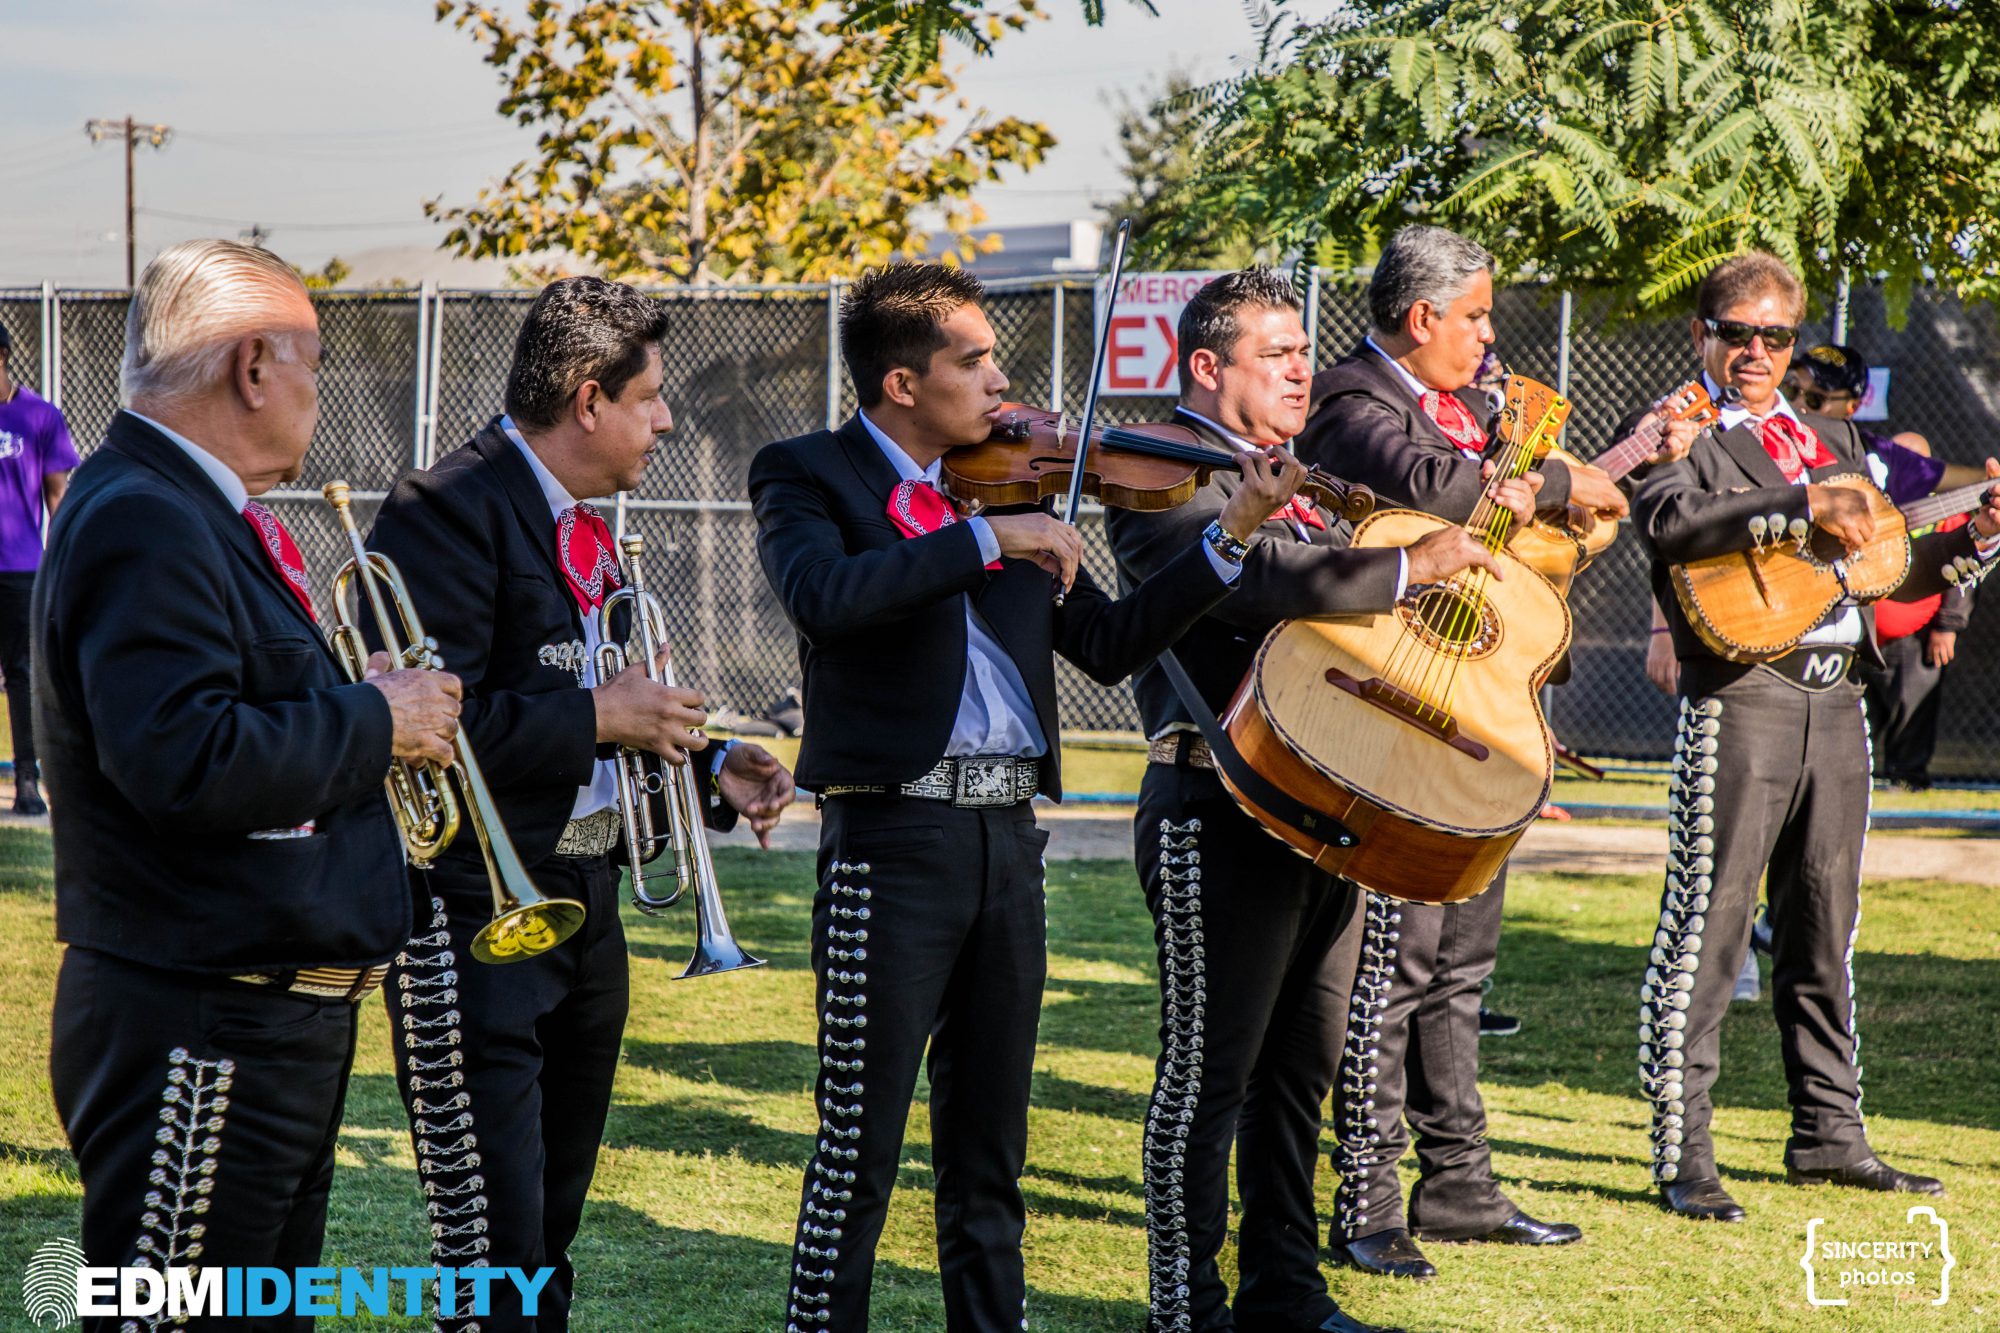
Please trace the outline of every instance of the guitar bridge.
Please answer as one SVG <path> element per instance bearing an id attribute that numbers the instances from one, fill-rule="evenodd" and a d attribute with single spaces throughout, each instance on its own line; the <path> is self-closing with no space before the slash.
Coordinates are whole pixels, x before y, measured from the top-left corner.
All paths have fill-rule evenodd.
<path id="1" fill-rule="evenodd" d="M 1327 668 L 1325 677 L 1329 683 L 1389 713 L 1480 762 L 1487 760 L 1490 752 L 1486 746 L 1460 732 L 1454 719 L 1408 691 L 1375 677 L 1362 681 L 1336 668 Z"/>

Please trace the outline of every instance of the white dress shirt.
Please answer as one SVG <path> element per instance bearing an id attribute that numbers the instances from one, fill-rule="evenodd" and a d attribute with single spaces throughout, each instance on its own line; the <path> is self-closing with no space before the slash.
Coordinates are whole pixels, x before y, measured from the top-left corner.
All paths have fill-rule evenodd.
<path id="1" fill-rule="evenodd" d="M 509 416 L 502 416 L 501 427 L 527 462 L 537 481 L 550 508 L 552 525 L 561 514 L 578 503 L 539 459 Z M 570 818 L 575 820 L 616 805 L 617 799 L 616 759 L 595 761 L 590 782 L 579 787 Z M 592 688 L 599 684 L 595 655 L 602 642 L 596 611 L 582 613 L 583 654 L 581 683 L 584 688 Z M 571 595 L 566 579 L 563 585 L 564 596 Z"/>
<path id="2" fill-rule="evenodd" d="M 968 662 L 960 704 L 945 753 L 949 757 L 977 755 L 1039 757 L 1049 748 L 1020 671 L 977 614 L 969 595 L 962 594 L 968 633 Z M 901 480 L 921 481 L 936 487 L 942 460 L 934 460 L 928 468 L 920 468 L 902 448 L 861 411 L 860 420 Z M 1000 559 L 1000 542 L 985 519 L 969 518 L 984 562 Z"/>

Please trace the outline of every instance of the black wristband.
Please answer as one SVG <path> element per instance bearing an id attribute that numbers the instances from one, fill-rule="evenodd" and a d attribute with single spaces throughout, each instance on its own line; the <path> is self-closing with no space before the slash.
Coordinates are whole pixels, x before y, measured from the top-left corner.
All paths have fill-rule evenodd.
<path id="1" fill-rule="evenodd" d="M 1219 557 L 1231 564 L 1241 564 L 1247 555 L 1250 546 L 1225 528 L 1217 519 L 1207 526 L 1202 535 L 1205 542 Z"/>

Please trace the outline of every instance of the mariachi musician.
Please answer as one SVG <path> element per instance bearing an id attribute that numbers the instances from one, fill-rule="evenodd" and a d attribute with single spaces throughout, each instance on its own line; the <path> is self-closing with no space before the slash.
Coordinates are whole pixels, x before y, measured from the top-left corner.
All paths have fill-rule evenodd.
<path id="1" fill-rule="evenodd" d="M 428 925 L 399 958 L 387 988 L 392 1033 L 439 1265 L 554 1266 L 534 1317 L 502 1285 L 481 1330 L 566 1329 L 575 1280 L 568 1256 L 602 1140 L 628 1005 L 628 958 L 618 904 L 616 761 L 600 748 L 616 743 L 698 767 L 709 826 L 726 830 L 742 812 L 762 837 L 791 798 L 790 775 L 756 745 L 701 748 L 702 695 L 654 682 L 637 663 L 605 682 L 595 678 L 599 607 L 621 580 L 607 525 L 585 498 L 634 488 L 673 419 L 662 397 L 664 307 L 626 285 L 583 276 L 551 283 L 531 305 L 517 341 L 501 416 L 430 469 L 406 475 L 381 507 L 369 543 L 403 570 L 424 627 L 465 685 L 465 722 L 508 832 L 541 895 L 584 905 L 582 929 L 548 952 L 502 965 L 474 960 L 469 943 L 493 916 L 493 897 L 475 841 L 461 835 L 421 878 L 429 892 Z"/>
<path id="2" fill-rule="evenodd" d="M 1290 617 L 1388 612 L 1410 584 L 1435 582 L 1471 567 L 1494 568 L 1493 557 L 1463 527 L 1440 528 L 1407 549 L 1347 550 L 1350 525 L 1302 495 L 1267 517 L 1250 539 L 1235 595 L 1189 629 L 1171 650 L 1201 698 L 1184 700 L 1161 666 L 1147 667 L 1132 682 L 1150 745 L 1135 822 L 1136 860 L 1155 926 L 1161 990 L 1161 1049 L 1142 1147 L 1149 1257 L 1149 1329 L 1161 1333 L 1232 1328 L 1280 1333 L 1373 1328 L 1339 1311 L 1318 1268 L 1313 1182 L 1323 1104 L 1333 1083 L 1347 1000 L 1335 977 L 1331 946 L 1356 909 L 1357 886 L 1318 869 L 1261 828 L 1226 792 L 1193 710 L 1214 718 L 1225 708 L 1267 632 Z M 1184 308 L 1177 328 L 1181 398 L 1173 420 L 1213 448 L 1245 454 L 1285 443 L 1305 421 L 1311 352 L 1295 290 L 1284 277 L 1262 267 L 1230 273 L 1207 283 Z M 1109 511 L 1107 528 L 1122 580 L 1130 585 L 1158 573 L 1238 494 L 1239 477 L 1218 470 L 1189 504 L 1162 512 Z M 1228 1229 L 1228 1165 L 1234 1143 L 1241 1204 L 1238 1291 L 1232 1309 L 1217 1263 Z M 1501 496 L 1528 513 L 1532 492 L 1518 479 L 1502 483 Z"/>
<path id="3" fill-rule="evenodd" d="M 1424 1279 L 1436 1271 L 1411 1237 L 1540 1245 L 1569 1243 L 1581 1236 L 1577 1227 L 1534 1220 L 1505 1197 L 1493 1177 L 1477 1080 L 1478 996 L 1498 952 L 1505 870 L 1481 896 L 1446 906 L 1399 906 L 1374 894 L 1338 949 L 1351 1010 L 1339 1077 L 1364 1091 L 1336 1122 L 1341 1180 L 1329 1242 L 1335 1257 L 1363 1271 Z M 1456 393 L 1471 383 L 1492 333 L 1493 257 L 1476 243 L 1440 227 L 1406 226 L 1382 250 L 1367 293 L 1374 330 L 1351 354 L 1313 378 L 1313 408 L 1297 443 L 1302 460 L 1372 489 L 1383 504 L 1417 509 L 1458 524 L 1468 520 L 1486 490 L 1485 433 Z M 1559 518 L 1570 504 L 1613 517 L 1627 511 L 1624 497 L 1599 469 L 1550 460 L 1530 476 L 1538 512 Z M 1406 1217 L 1395 1165 L 1407 1144 L 1404 1120 L 1415 1134 L 1420 1173 Z"/>
<path id="4" fill-rule="evenodd" d="M 798 777 L 823 803 L 812 947 L 819 1012 L 816 1149 L 806 1169 L 785 1305 L 786 1330 L 866 1330 L 875 1251 L 895 1179 L 919 1061 L 928 1052 L 945 1328 L 966 1333 L 1026 1326 L 1021 1188 L 1034 1043 L 1046 966 L 1043 849 L 1030 798 L 1062 795 L 1054 657 L 1059 653 L 1107 685 L 1145 664 L 1227 594 L 1239 568 L 1240 543 L 1294 488 L 1303 471 L 1287 456 L 1246 455 L 1243 486 L 1202 538 L 1191 535 L 1156 578 L 1114 602 L 1082 571 L 1077 531 L 1039 510 L 961 517 L 938 491 L 945 454 L 992 435 L 1006 388 L 978 280 L 952 266 L 901 263 L 864 275 L 844 295 L 838 336 L 860 408 L 842 427 L 768 445 L 753 459 L 749 480 L 764 571 L 799 636 L 806 723 Z"/>
<path id="5" fill-rule="evenodd" d="M 101 446 L 81 467 L 55 520 L 33 607 L 34 708 L 54 809 L 57 934 L 67 945 L 56 984 L 50 1069 L 54 1098 L 84 1185 L 81 1244 L 96 1266 L 313 1268 L 319 1261 L 360 1000 L 373 992 L 415 916 L 396 827 L 382 791 L 393 758 L 449 762 L 459 684 L 443 672 L 404 669 L 349 684 L 314 619 L 311 573 L 275 513 L 254 497 L 298 476 L 317 418 L 318 321 L 303 285 L 278 256 L 233 242 L 202 239 L 167 248 L 148 264 L 133 294 L 123 370 L 125 402 Z M 260 1327 L 308 1327 L 288 1317 Z"/>
<path id="6" fill-rule="evenodd" d="M 1730 1222 L 1745 1214 L 1721 1183 L 1710 1131 L 1712 1086 L 1719 1068 L 1719 1028 L 1747 943 L 1760 880 L 1766 877 L 1774 961 L 1773 990 L 1793 1119 L 1785 1157 L 1788 1181 L 1938 1194 L 1940 1181 L 1889 1167 L 1872 1153 L 1862 1124 L 1852 962 L 1859 921 L 1859 882 L 1870 787 L 1869 742 L 1850 668 L 1856 656 L 1880 664 L 1871 607 L 1838 606 L 1787 655 L 1756 666 L 1724 660 L 1702 642 L 1670 589 L 1668 565 L 1801 537 L 1816 526 L 1858 547 L 1873 529 L 1858 493 L 1820 484 L 1829 473 L 1881 467 L 1850 422 L 1797 415 L 1780 391 L 1806 301 L 1802 282 L 1776 256 L 1752 251 L 1711 269 L 1698 288 L 1691 333 L 1711 397 L 1733 386 L 1742 396 L 1683 461 L 1656 468 L 1634 497 L 1635 523 L 1653 558 L 1652 576 L 1679 661 L 1680 729 L 1669 813 L 1671 840 L 1658 934 L 1642 992 L 1640 1075 L 1652 1104 L 1652 1174 L 1667 1209 L 1688 1217 Z M 1948 586 L 1943 573 L 2000 551 L 2000 506 L 1987 504 L 1968 527 L 1916 540 L 1902 596 L 1922 596 Z"/>

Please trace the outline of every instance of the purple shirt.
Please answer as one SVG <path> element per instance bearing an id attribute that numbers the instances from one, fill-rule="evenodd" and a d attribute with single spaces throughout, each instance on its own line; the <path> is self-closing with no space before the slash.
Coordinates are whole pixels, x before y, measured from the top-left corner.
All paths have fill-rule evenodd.
<path id="1" fill-rule="evenodd" d="M 1891 439 L 1856 427 L 1865 446 L 1882 460 L 1887 470 L 1887 483 L 1884 489 L 1892 503 L 1899 506 L 1932 493 L 1945 473 L 1945 463 L 1902 446 Z"/>
<path id="2" fill-rule="evenodd" d="M 43 479 L 47 474 L 71 471 L 80 463 L 61 411 L 23 385 L 17 386 L 12 399 L 0 404 L 0 572 L 26 572 L 38 569 L 43 549 Z"/>

